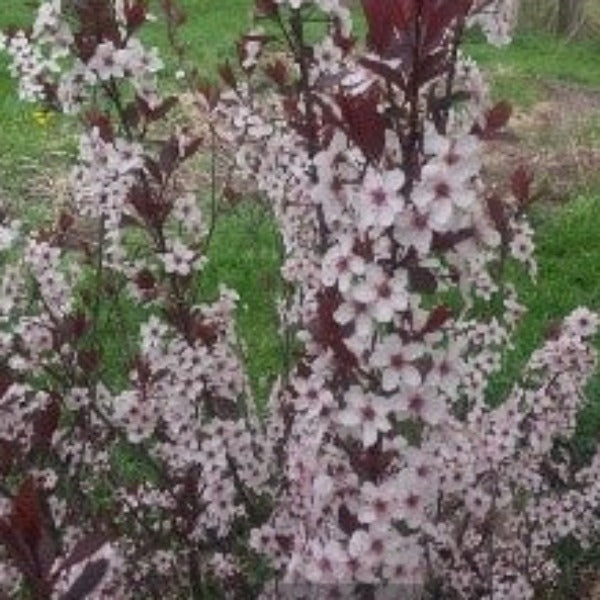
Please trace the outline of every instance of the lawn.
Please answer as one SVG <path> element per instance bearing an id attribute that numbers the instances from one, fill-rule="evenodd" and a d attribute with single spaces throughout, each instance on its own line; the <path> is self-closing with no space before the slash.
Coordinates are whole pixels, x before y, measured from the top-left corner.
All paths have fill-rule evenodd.
<path id="1" fill-rule="evenodd" d="M 600 39 L 579 40 L 569 43 L 558 40 L 549 34 L 525 32 L 517 35 L 511 44 L 504 48 L 498 48 L 482 43 L 476 35 L 472 35 L 472 41 L 466 45 L 466 51 L 474 57 L 488 72 L 492 83 L 492 93 L 497 98 L 508 98 L 514 103 L 526 108 L 544 99 L 545 88 L 544 83 L 556 81 L 600 90 L 600 68 L 598 58 L 600 54 Z"/>

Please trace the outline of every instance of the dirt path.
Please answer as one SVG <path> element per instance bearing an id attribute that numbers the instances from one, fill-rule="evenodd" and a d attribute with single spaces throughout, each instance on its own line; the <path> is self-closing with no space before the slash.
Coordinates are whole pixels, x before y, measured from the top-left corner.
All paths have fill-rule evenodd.
<path id="1" fill-rule="evenodd" d="M 541 191 L 545 200 L 552 203 L 565 201 L 575 190 L 584 188 L 600 180 L 600 90 L 554 82 L 548 82 L 543 85 L 547 89 L 546 99 L 525 110 L 515 110 L 506 134 L 501 140 L 493 141 L 489 146 L 485 163 L 487 173 L 494 183 L 503 186 L 517 166 L 524 165 L 534 171 L 537 190 Z"/>

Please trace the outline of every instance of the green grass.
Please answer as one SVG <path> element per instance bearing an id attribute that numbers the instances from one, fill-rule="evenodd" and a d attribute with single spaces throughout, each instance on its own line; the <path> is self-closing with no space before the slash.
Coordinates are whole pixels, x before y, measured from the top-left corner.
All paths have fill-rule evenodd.
<path id="1" fill-rule="evenodd" d="M 203 298 L 215 297 L 219 281 L 238 291 L 240 295 L 238 323 L 249 368 L 249 376 L 257 397 L 264 401 L 275 374 L 281 370 L 282 356 L 278 335 L 274 296 L 278 287 L 279 242 L 272 222 L 256 207 L 243 206 L 219 220 L 209 254 L 209 263 L 202 277 Z M 27 223 L 41 223 L 48 214 L 39 203 L 22 201 L 28 194 L 28 185 L 37 174 L 30 169 L 38 165 L 43 169 L 52 168 L 56 162 L 53 156 L 73 149 L 73 137 L 67 121 L 55 116 L 46 127 L 39 125 L 34 118 L 35 106 L 20 102 L 16 96 L 16 85 L 8 74 L 6 59 L 0 65 L 0 168 L 2 188 L 13 200 L 12 206 Z M 177 36 L 186 44 L 186 59 L 204 68 L 203 76 L 214 78 L 218 64 L 232 55 L 235 43 L 250 21 L 252 4 L 246 0 L 183 0 L 182 5 L 188 15 Z M 123 300 L 119 311 L 111 305 L 102 308 L 103 346 L 106 375 L 117 389 L 124 383 L 123 348 L 114 332 L 122 328 L 122 319 L 126 320 L 134 332 L 143 316 Z M 176 61 L 168 47 L 164 22 L 160 19 L 145 31 L 146 42 L 160 47 L 167 64 L 164 83 L 168 84 Z M 18 3 L 11 3 L 10 9 L 0 14 L 0 28 L 10 25 L 27 26 L 31 19 L 32 10 Z M 56 168 L 63 170 L 68 162 L 63 155 Z M 160 9 L 153 3 L 153 13 L 160 17 Z"/>
<path id="2" fill-rule="evenodd" d="M 199 277 L 197 302 L 206 303 L 217 300 L 220 284 L 238 292 L 237 325 L 240 346 L 239 350 L 246 364 L 251 386 L 259 407 L 264 407 L 269 391 L 276 376 L 282 371 L 284 362 L 283 346 L 279 336 L 276 300 L 281 291 L 280 266 L 280 239 L 276 226 L 264 207 L 243 202 L 218 218 L 207 256 L 208 262 Z M 134 302 L 125 294 L 113 294 L 99 305 L 96 332 L 102 358 L 100 377 L 114 391 L 122 391 L 128 387 L 128 371 L 136 352 L 135 342 L 141 325 L 153 312 Z M 82 307 L 94 301 L 88 297 L 94 290 L 95 283 L 91 271 L 82 284 Z"/>
<path id="3" fill-rule="evenodd" d="M 466 52 L 478 61 L 490 74 L 493 96 L 498 99 L 507 99 L 526 108 L 539 101 L 544 99 L 543 82 L 548 81 L 559 81 L 594 88 L 600 88 L 600 40 L 585 40 L 566 43 L 549 34 L 537 33 L 522 33 L 517 35 L 509 46 L 497 48 L 484 43 L 474 34 L 466 47 Z"/>
<path id="4" fill-rule="evenodd" d="M 259 404 L 263 406 L 274 379 L 282 370 L 284 364 L 283 347 L 278 332 L 278 318 L 275 306 L 276 298 L 281 292 L 281 281 L 279 276 L 280 256 L 280 240 L 276 226 L 262 207 L 248 204 L 241 204 L 235 211 L 218 221 L 213 240 L 208 254 L 209 262 L 202 276 L 202 291 L 205 298 L 215 297 L 220 283 L 237 291 L 240 296 L 237 320 L 250 380 Z"/>
<path id="5" fill-rule="evenodd" d="M 210 79 L 214 79 L 217 65 L 231 57 L 235 51 L 235 45 L 241 34 L 248 30 L 251 20 L 253 3 L 246 0 L 180 0 L 180 4 L 186 13 L 186 20 L 178 30 L 177 37 L 185 45 L 185 57 L 196 67 L 200 69 L 199 75 Z M 174 65 L 174 58 L 169 51 L 166 41 L 166 29 L 159 8 L 153 5 L 153 14 L 160 18 L 156 23 L 147 28 L 144 35 L 146 42 L 160 48 L 167 61 L 168 66 Z"/>
<path id="6" fill-rule="evenodd" d="M 2 53 L 0 57 L 0 196 L 5 192 L 15 201 L 17 210 L 25 212 L 31 209 L 24 200 L 31 195 L 30 186 L 37 176 L 33 165 L 49 170 L 60 169 L 64 164 L 63 154 L 72 154 L 75 149 L 71 121 L 54 114 L 48 125 L 40 125 L 33 116 L 38 106 L 21 102 L 17 98 L 15 81 L 9 76 L 6 56 Z M 250 21 L 251 3 L 245 0 L 182 0 L 181 4 L 187 12 L 187 18 L 177 35 L 186 47 L 186 64 L 200 65 L 202 70 L 199 75 L 214 80 L 217 66 L 233 54 L 235 43 Z M 149 25 L 144 32 L 146 43 L 159 47 L 167 66 L 160 82 L 169 87 L 176 64 L 175 56 L 170 50 L 166 41 L 166 28 L 156 1 L 151 4 L 152 11 L 158 18 L 157 22 Z M 33 10 L 27 3 L 10 1 L 0 12 L 0 29 L 13 26 L 23 28 L 32 24 Z M 31 222 L 40 222 L 36 210 Z"/>
<path id="7" fill-rule="evenodd" d="M 513 381 L 533 351 L 541 345 L 550 326 L 558 322 L 578 306 L 583 305 L 600 311 L 600 212 L 600 187 L 595 192 L 576 198 L 557 211 L 548 211 L 547 207 L 540 207 L 532 212 L 531 218 L 536 230 L 536 252 L 539 268 L 538 284 L 534 284 L 524 275 L 517 278 L 520 297 L 527 310 L 517 331 L 515 349 L 507 353 L 502 374 L 492 379 L 490 393 L 493 400 L 501 400 L 510 390 Z M 581 417 L 579 429 L 575 444 L 581 452 L 586 453 L 594 448 L 600 436 L 600 378 L 597 374 L 590 383 L 587 392 L 589 402 Z"/>

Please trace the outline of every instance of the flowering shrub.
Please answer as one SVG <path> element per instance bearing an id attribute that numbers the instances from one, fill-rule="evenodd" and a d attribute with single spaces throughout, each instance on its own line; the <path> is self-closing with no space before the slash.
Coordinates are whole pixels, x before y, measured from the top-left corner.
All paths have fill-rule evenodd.
<path id="1" fill-rule="evenodd" d="M 531 178 L 525 169 L 516 170 L 504 192 L 487 190 L 481 173 L 482 144 L 501 130 L 511 115 L 506 102 L 490 106 L 482 74 L 460 48 L 467 27 L 478 25 L 493 42 L 505 42 L 514 16 L 514 3 L 502 0 L 362 0 L 368 31 L 366 49 L 353 39 L 349 11 L 337 0 L 257 0 L 257 14 L 269 27 L 252 29 L 238 44 L 239 68 L 221 67 L 225 90 L 194 84 L 209 113 L 209 136 L 223 136 L 235 150 L 235 176 L 253 182 L 272 208 L 282 234 L 287 291 L 280 304 L 282 335 L 292 338 L 290 368 L 273 388 L 264 420 L 257 415 L 235 333 L 236 293 L 223 288 L 215 303 L 201 304 L 197 293 L 214 224 L 198 198 L 183 189 L 179 169 L 204 146 L 188 129 L 168 130 L 177 97 L 162 97 L 156 84 L 162 60 L 137 37 L 149 14 L 143 0 L 44 1 L 31 34 L 13 33 L 4 39 L 22 96 L 76 115 L 82 124 L 79 155 L 71 177 L 73 206 L 50 228 L 28 234 L 15 222 L 4 222 L 0 238 L 8 259 L 2 284 L 0 492 L 1 589 L 10 596 L 27 587 L 36 598 L 232 597 L 404 598 L 413 593 L 448 598 L 529 598 L 559 575 L 551 549 L 569 535 L 586 545 L 598 527 L 598 457 L 582 467 L 569 455 L 568 444 L 596 358 L 590 344 L 600 318 L 585 308 L 576 309 L 533 356 L 506 399 L 495 407 L 488 402 L 488 387 L 524 311 L 509 276 L 511 262 L 536 277 L 532 231 L 524 213 L 531 200 Z M 132 340 L 123 326 L 123 341 L 131 360 L 127 382 L 111 379 L 99 337 L 104 309 L 120 314 L 126 301 L 137 304 L 144 319 Z M 115 451 L 138 455 L 146 476 L 129 480 L 115 466 Z M 183 16 L 173 0 L 161 0 L 171 33 Z M 72 232 L 81 219 L 95 234 L 81 239 Z"/>
<path id="2" fill-rule="evenodd" d="M 523 312 L 505 266 L 512 261 L 536 276 L 532 236 L 524 211 L 531 199 L 531 178 L 524 168 L 515 172 L 505 192 L 487 190 L 481 174 L 482 144 L 499 132 L 511 114 L 506 102 L 490 106 L 481 72 L 459 49 L 466 26 L 478 24 L 495 43 L 504 43 L 513 10 L 512 3 L 439 2 L 363 0 L 368 30 L 366 52 L 353 42 L 346 9 L 337 2 L 293 3 L 260 2 L 263 17 L 276 23 L 289 50 L 285 59 L 269 52 L 270 37 L 243 53 L 242 72 L 223 98 L 223 112 L 237 128 L 238 166 L 271 200 L 284 237 L 286 256 L 283 273 L 293 292 L 281 308 L 282 320 L 303 341 L 297 364 L 272 395 L 269 414 L 284 466 L 270 519 L 251 535 L 252 547 L 268 556 L 280 575 L 269 598 L 304 587 L 306 597 L 382 594 L 394 599 L 423 591 L 435 597 L 526 598 L 555 579 L 558 570 L 550 550 L 556 541 L 572 534 L 584 544 L 593 533 L 597 500 L 593 468 L 575 473 L 564 442 L 573 432 L 584 383 L 595 367 L 595 356 L 588 344 L 599 318 L 585 309 L 576 310 L 535 355 L 505 401 L 494 409 L 486 400 L 486 390 Z M 329 26 L 323 39 L 310 47 L 306 42 L 315 8 Z M 257 85 L 263 90 L 260 103 L 255 102 Z M 264 77 L 274 84 L 264 92 Z"/>
<path id="3" fill-rule="evenodd" d="M 40 101 L 77 116 L 82 124 L 78 160 L 71 173 L 72 206 L 62 211 L 53 227 L 31 233 L 19 230 L 18 223 L 5 223 L 3 248 L 17 257 L 6 269 L 2 283 L 2 418 L 0 422 L 0 465 L 3 475 L 0 534 L 3 547 L 0 588 L 12 594 L 25 585 L 41 598 L 133 597 L 141 590 L 149 596 L 180 597 L 210 589 L 214 571 L 241 597 L 252 594 L 237 573 L 248 551 L 242 542 L 250 525 L 261 522 L 261 493 L 268 476 L 269 449 L 256 417 L 251 392 L 241 359 L 233 318 L 237 296 L 223 287 L 216 302 L 201 304 L 197 290 L 212 232 L 212 215 L 204 215 L 197 196 L 186 190 L 178 171 L 199 149 L 202 141 L 183 128 L 168 132 L 167 116 L 178 98 L 160 96 L 155 80 L 163 65 L 155 50 L 144 47 L 136 35 L 147 16 L 145 2 L 43 2 L 30 36 L 18 32 L 5 40 L 23 98 Z M 109 375 L 100 337 L 107 310 L 122 320 L 126 303 L 139 306 L 139 333 L 124 323 L 123 338 L 129 375 L 125 383 Z M 138 457 L 144 476 L 129 481 L 114 465 L 121 455 Z"/>

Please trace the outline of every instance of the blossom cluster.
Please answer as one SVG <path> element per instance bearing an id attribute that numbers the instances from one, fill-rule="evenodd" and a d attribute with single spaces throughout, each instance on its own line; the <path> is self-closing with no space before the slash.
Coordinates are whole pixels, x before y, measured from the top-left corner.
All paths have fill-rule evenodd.
<path id="1" fill-rule="evenodd" d="M 482 144 L 507 122 L 510 112 L 506 104 L 490 106 L 483 78 L 473 62 L 458 51 L 464 25 L 481 25 L 494 42 L 502 41 L 509 28 L 512 3 L 403 3 L 396 13 L 392 2 L 363 2 L 369 28 L 367 53 L 355 50 L 333 18 L 326 38 L 303 56 L 300 6 L 278 14 L 284 39 L 291 39 L 289 63 L 270 57 L 266 43 L 261 67 L 275 85 L 262 104 L 255 105 L 254 76 L 239 78 L 223 96 L 222 114 L 237 130 L 237 166 L 270 200 L 284 236 L 285 258 L 282 272 L 294 293 L 281 304 L 282 324 L 296 333 L 303 347 L 298 365 L 271 395 L 270 425 L 286 459 L 270 521 L 252 533 L 252 547 L 270 557 L 281 578 L 263 597 L 302 596 L 361 597 L 366 585 L 382 597 L 405 597 L 407 590 L 436 591 L 446 597 L 526 598 L 553 581 L 559 571 L 550 551 L 557 540 L 573 535 L 584 544 L 594 530 L 595 483 L 569 485 L 573 466 L 567 453 L 555 454 L 557 443 L 572 436 L 586 383 L 597 363 L 589 341 L 597 332 L 598 316 L 584 308 L 574 312 L 552 339 L 536 352 L 508 397 L 498 407 L 489 406 L 489 382 L 498 372 L 524 309 L 505 274 L 504 263 L 513 260 L 536 277 L 532 230 L 524 216 L 531 182 L 525 170 L 515 172 L 505 197 L 487 190 L 481 172 Z M 463 95 L 468 99 L 448 107 L 447 97 Z"/>
<path id="2" fill-rule="evenodd" d="M 31 33 L 12 33 L 3 39 L 24 99 L 43 102 L 80 120 L 79 152 L 70 176 L 70 198 L 53 223 L 38 231 L 28 231 L 15 221 L 2 222 L 2 250 L 9 258 L 2 281 L 0 470 L 12 484 L 0 488 L 0 592 L 18 594 L 27 588 L 38 598 L 62 597 L 129 598 L 144 593 L 174 598 L 212 584 L 247 598 L 248 585 L 240 575 L 239 561 L 244 552 L 244 531 L 263 518 L 263 492 L 271 475 L 271 447 L 262 432 L 235 329 L 237 294 L 222 285 L 212 302 L 197 294 L 215 215 L 206 213 L 197 193 L 184 189 L 178 170 L 200 150 L 200 140 L 185 130 L 162 124 L 178 99 L 159 95 L 156 74 L 163 66 L 156 50 L 145 47 L 136 33 L 149 17 L 145 1 L 71 3 L 52 0 L 42 3 Z M 118 377 L 106 368 L 106 330 L 120 338 Z M 138 463 L 141 474 L 125 476 L 122 464 Z M 138 316 L 133 324 L 125 322 L 132 309 Z"/>
<path id="3" fill-rule="evenodd" d="M 0 470 L 8 485 L 0 485 L 0 592 L 17 596 L 26 588 L 36 597 L 134 598 L 138 596 L 251 598 L 316 597 L 409 597 L 409 593 L 462 598 L 529 598 L 555 581 L 560 571 L 551 550 L 566 536 L 588 545 L 598 530 L 598 456 L 582 467 L 568 449 L 597 359 L 592 344 L 600 317 L 582 306 L 551 332 L 499 403 L 490 403 L 490 383 L 499 372 L 525 309 L 509 276 L 519 268 L 536 277 L 533 234 L 525 213 L 532 196 L 530 173 L 519 168 L 502 191 L 488 189 L 481 168 L 483 145 L 504 127 L 511 113 L 507 103 L 490 104 L 482 72 L 460 49 L 466 27 L 479 25 L 493 42 L 506 42 L 515 5 L 509 0 L 362 0 L 368 31 L 365 46 L 352 38 L 350 12 L 341 0 L 256 0 L 257 18 L 271 21 L 268 29 L 255 28 L 238 43 L 239 69 L 222 66 L 223 91 L 199 83 L 192 92 L 204 98 L 211 135 L 221 136 L 233 155 L 233 180 L 253 183 L 269 205 L 281 233 L 285 290 L 279 302 L 282 335 L 289 339 L 289 368 L 273 386 L 264 416 L 257 410 L 236 333 L 237 293 L 222 286 L 212 302 L 199 293 L 217 215 L 181 183 L 180 170 L 204 147 L 191 128 L 173 127 L 168 116 L 178 98 L 161 96 L 156 81 L 163 62 L 137 35 L 149 17 L 143 0 L 42 1 L 31 35 L 13 33 L 3 39 L 23 96 L 77 115 L 82 127 L 77 160 L 70 177 L 71 202 L 50 226 L 28 233 L 15 222 L 0 224 L 7 264 L 1 283 L 0 386 Z M 107 328 L 120 344 L 118 376 L 105 340 Z M 162 2 L 171 28 L 181 20 L 175 0 Z M 219 184 L 214 178 L 208 191 L 214 208 Z M 318 23 L 323 37 L 311 43 Z"/>

